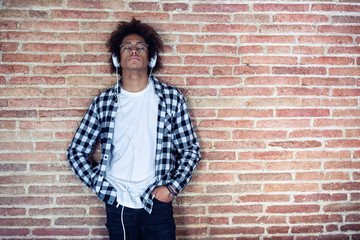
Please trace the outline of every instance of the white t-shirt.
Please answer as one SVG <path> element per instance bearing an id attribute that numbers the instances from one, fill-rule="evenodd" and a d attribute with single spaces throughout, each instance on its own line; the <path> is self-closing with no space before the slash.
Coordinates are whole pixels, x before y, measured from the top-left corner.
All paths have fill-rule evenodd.
<path id="1" fill-rule="evenodd" d="M 126 91 L 122 89 L 119 97 L 119 105 L 115 122 L 115 126 L 113 146 L 113 156 L 106 170 L 106 179 L 117 189 L 117 199 L 118 203 L 124 206 L 132 208 L 144 208 L 139 198 L 144 192 L 155 180 L 155 161 L 157 122 L 159 98 L 155 93 L 152 81 L 150 81 L 144 90 L 135 93 Z"/>

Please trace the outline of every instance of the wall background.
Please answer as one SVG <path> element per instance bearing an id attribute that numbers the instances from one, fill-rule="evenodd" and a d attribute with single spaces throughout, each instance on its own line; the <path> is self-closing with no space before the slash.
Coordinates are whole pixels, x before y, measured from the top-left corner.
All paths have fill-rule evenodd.
<path id="1" fill-rule="evenodd" d="M 73 174 L 65 160 L 65 151 L 81 118 L 94 96 L 115 83 L 115 76 L 109 74 L 108 55 L 104 43 L 119 20 L 129 20 L 132 16 L 151 24 L 160 32 L 166 44 L 165 68 L 157 77 L 180 88 L 186 96 L 201 144 L 203 159 L 196 170 L 191 184 L 174 202 L 178 239 L 251 240 L 284 239 L 360 239 L 360 111 L 359 107 L 360 93 L 360 4 L 358 0 L 278 1 L 204 1 L 166 0 L 162 1 L 38 0 L 1 0 L 0 58 L 2 62 L 0 68 L 0 239 L 107 239 L 103 204 Z"/>

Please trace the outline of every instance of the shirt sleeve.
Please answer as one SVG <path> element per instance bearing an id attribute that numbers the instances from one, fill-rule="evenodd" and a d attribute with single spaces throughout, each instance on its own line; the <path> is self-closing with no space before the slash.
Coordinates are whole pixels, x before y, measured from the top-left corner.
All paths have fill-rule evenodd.
<path id="1" fill-rule="evenodd" d="M 92 151 L 95 144 L 100 131 L 100 127 L 98 115 L 96 109 L 96 99 L 94 99 L 81 122 L 67 151 L 67 159 L 72 169 L 79 179 L 86 185 L 93 190 L 93 178 L 97 170 L 97 167 L 93 167 L 89 159 L 89 156 Z"/>
<path id="2" fill-rule="evenodd" d="M 181 192 L 187 185 L 191 181 L 192 173 L 201 158 L 199 144 L 186 106 L 185 101 L 183 97 L 180 92 L 180 99 L 178 111 L 176 113 L 174 121 L 173 131 L 174 145 L 179 156 L 177 160 L 177 167 L 173 173 L 172 178 L 172 183 L 171 185 L 177 193 Z"/>

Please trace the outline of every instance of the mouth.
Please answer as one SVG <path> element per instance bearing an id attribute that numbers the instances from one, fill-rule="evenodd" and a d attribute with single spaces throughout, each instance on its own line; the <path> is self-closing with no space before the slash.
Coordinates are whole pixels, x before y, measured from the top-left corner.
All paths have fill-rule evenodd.
<path id="1" fill-rule="evenodd" d="M 131 57 L 127 60 L 130 61 L 139 61 L 142 60 L 138 57 Z"/>

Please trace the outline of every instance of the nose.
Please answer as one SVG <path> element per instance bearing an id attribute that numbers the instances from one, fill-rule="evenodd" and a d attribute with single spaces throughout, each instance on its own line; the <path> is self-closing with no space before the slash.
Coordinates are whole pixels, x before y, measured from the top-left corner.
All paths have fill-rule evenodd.
<path id="1" fill-rule="evenodd" d="M 136 47 L 132 47 L 131 50 L 130 54 L 133 55 L 137 55 L 138 53 L 138 52 Z"/>

